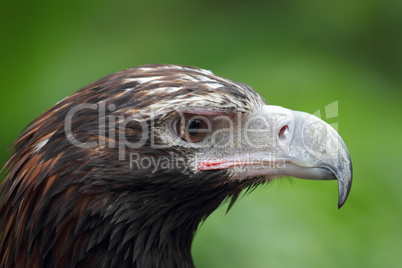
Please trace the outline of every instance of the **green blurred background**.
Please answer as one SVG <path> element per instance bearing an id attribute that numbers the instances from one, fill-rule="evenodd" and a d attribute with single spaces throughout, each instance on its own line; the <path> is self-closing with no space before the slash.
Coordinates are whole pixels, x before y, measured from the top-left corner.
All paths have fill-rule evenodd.
<path id="1" fill-rule="evenodd" d="M 208 218 L 197 234 L 192 249 L 197 268 L 222 267 L 239 268 L 250 267 L 402 267 L 402 192 L 401 163 L 402 137 L 401 133 L 402 47 L 402 0 L 278 1 L 188 1 L 182 0 L 160 1 L 2 1 L 0 12 L 1 31 L 0 58 L 1 81 L 0 90 L 0 165 L 4 164 L 10 154 L 5 151 L 26 125 L 61 99 L 93 81 L 106 75 L 126 68 L 149 63 L 169 63 L 190 65 L 208 69 L 219 75 L 251 85 L 272 104 L 313 113 L 336 101 L 339 105 L 339 115 L 327 122 L 338 123 L 339 131 L 349 148 L 354 166 L 354 182 L 349 200 L 341 210 L 337 210 L 337 187 L 335 182 L 293 180 L 285 179 L 260 188 L 241 199 L 226 216 L 225 205 Z"/>

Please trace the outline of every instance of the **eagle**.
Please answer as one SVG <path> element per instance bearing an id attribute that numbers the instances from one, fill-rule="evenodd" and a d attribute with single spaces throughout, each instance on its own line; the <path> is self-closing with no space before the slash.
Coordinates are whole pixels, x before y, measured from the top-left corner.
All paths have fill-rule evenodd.
<path id="1" fill-rule="evenodd" d="M 347 147 L 336 131 L 328 124 L 314 115 L 268 104 L 259 94 L 246 84 L 216 76 L 212 72 L 194 67 L 164 64 L 151 64 L 128 69 L 103 77 L 59 102 L 28 125 L 12 146 L 13 152 L 3 169 L 4 180 L 1 186 L 0 213 L 0 267 L 194 267 L 191 255 L 191 244 L 197 228 L 223 202 L 228 201 L 230 208 L 241 194 L 263 184 L 285 177 L 320 180 L 338 180 L 338 209 L 344 204 L 350 192 L 352 181 L 352 165 Z"/>

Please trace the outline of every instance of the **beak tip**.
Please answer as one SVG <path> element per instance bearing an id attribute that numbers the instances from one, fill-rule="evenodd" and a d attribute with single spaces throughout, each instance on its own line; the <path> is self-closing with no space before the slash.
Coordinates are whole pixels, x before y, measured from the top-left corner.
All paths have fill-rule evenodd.
<path id="1" fill-rule="evenodd" d="M 340 209 L 345 203 L 349 195 L 351 189 L 352 183 L 352 167 L 350 170 L 350 176 L 346 181 L 340 180 L 338 180 L 339 194 L 338 205 L 338 209 Z"/>
<path id="2" fill-rule="evenodd" d="M 344 147 L 344 153 L 346 157 L 339 161 L 344 164 L 343 165 L 343 171 L 338 178 L 338 188 L 339 194 L 338 205 L 338 209 L 340 209 L 345 203 L 350 193 L 353 179 L 353 170 L 351 158 L 348 150 L 345 144 L 342 139 L 340 139 L 342 146 L 343 149 Z"/>

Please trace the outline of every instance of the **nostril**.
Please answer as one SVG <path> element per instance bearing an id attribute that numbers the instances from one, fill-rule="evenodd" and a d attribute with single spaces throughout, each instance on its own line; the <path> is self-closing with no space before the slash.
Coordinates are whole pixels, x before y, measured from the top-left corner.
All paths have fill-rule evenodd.
<path id="1" fill-rule="evenodd" d="M 288 125 L 284 125 L 280 130 L 278 134 L 278 139 L 281 141 L 285 141 L 288 135 L 289 131 L 289 127 Z"/>

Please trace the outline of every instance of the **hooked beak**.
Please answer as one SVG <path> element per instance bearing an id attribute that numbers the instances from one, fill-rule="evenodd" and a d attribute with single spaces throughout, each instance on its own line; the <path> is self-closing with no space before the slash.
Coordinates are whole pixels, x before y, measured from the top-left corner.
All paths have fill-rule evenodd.
<path id="1" fill-rule="evenodd" d="M 349 153 L 345 144 L 337 132 L 327 123 L 315 116 L 304 112 L 294 111 L 278 106 L 266 105 L 264 108 L 264 115 L 273 127 L 273 132 L 276 136 L 271 136 L 276 138 L 274 145 L 270 147 L 269 152 L 258 152 L 252 153 L 252 158 L 245 161 L 237 154 L 228 158 L 204 161 L 199 164 L 199 170 L 205 170 L 220 169 L 243 166 L 253 166 L 249 169 L 241 169 L 242 175 L 247 177 L 263 175 L 286 176 L 290 176 L 303 179 L 322 180 L 338 180 L 338 208 L 342 207 L 348 197 L 352 183 L 352 165 Z"/>

